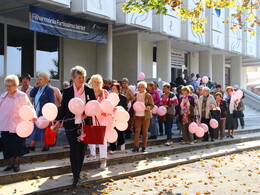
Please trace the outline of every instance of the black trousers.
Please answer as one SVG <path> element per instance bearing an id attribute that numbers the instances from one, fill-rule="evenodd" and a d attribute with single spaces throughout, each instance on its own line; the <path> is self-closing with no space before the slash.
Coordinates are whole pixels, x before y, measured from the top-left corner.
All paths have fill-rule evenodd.
<path id="1" fill-rule="evenodd" d="M 114 151 L 118 148 L 116 147 L 124 144 L 125 144 L 124 133 L 124 131 L 121 131 L 117 130 L 118 136 L 118 138 L 116 142 L 112 143 L 110 143 L 110 148 L 113 152 Z"/>
<path id="2" fill-rule="evenodd" d="M 79 178 L 80 174 L 82 168 L 85 155 L 86 148 L 86 144 L 84 144 L 80 142 L 77 141 L 77 138 L 79 135 L 76 130 L 68 130 L 67 129 L 66 134 L 70 147 L 70 158 L 71 168 L 73 175 L 74 178 Z"/>
<path id="3" fill-rule="evenodd" d="M 214 129 L 211 128 L 209 123 L 210 121 L 210 119 L 202 118 L 201 121 L 201 123 L 205 123 L 209 128 L 209 131 L 205 133 L 203 139 L 208 141 L 209 139 L 209 132 L 210 134 L 211 139 L 214 139 Z"/>

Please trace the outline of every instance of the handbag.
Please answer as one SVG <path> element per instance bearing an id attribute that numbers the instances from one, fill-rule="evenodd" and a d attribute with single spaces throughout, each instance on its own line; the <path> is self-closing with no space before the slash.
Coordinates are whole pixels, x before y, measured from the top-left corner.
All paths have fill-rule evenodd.
<path id="1" fill-rule="evenodd" d="M 221 115 L 221 114 L 220 110 L 210 110 L 210 112 L 211 118 L 216 119 L 218 121 L 220 121 Z"/>
<path id="2" fill-rule="evenodd" d="M 167 115 L 166 114 L 162 116 L 159 116 L 159 123 L 165 123 L 167 119 Z"/>
<path id="3" fill-rule="evenodd" d="M 83 139 L 82 143 L 87 144 L 97 144 L 102 145 L 104 144 L 104 140 L 106 128 L 106 126 L 101 126 L 96 116 L 95 115 L 96 126 L 93 125 L 93 123 L 92 121 L 92 125 L 83 125 L 82 130 L 85 134 L 84 141 Z"/>
<path id="4" fill-rule="evenodd" d="M 44 138 L 44 144 L 47 145 L 55 145 L 56 143 L 56 138 L 57 132 L 52 130 L 50 127 L 48 127 L 45 129 Z"/>
<path id="5" fill-rule="evenodd" d="M 233 113 L 233 117 L 236 118 L 240 118 L 244 117 L 244 115 L 242 111 L 243 110 L 234 110 Z"/>

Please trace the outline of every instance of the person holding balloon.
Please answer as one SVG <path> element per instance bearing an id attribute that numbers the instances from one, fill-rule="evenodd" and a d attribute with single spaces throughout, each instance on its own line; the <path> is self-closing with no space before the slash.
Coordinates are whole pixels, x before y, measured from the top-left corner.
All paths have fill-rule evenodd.
<path id="1" fill-rule="evenodd" d="M 133 152 L 139 152 L 139 142 L 140 132 L 142 129 L 142 152 L 146 152 L 147 141 L 148 137 L 148 130 L 150 123 L 150 119 L 152 118 L 152 114 L 151 112 L 154 107 L 154 103 L 151 95 L 146 91 L 147 85 L 148 84 L 144 81 L 140 81 L 137 85 L 138 91 L 136 95 L 136 101 L 133 105 L 133 107 L 135 111 L 134 115 L 135 117 L 135 126 L 134 143 L 134 147 L 132 151 Z"/>
<path id="2" fill-rule="evenodd" d="M 212 110 L 217 107 L 216 101 L 214 97 L 211 95 L 210 94 L 210 90 L 208 87 L 204 87 L 202 91 L 202 96 L 199 98 L 198 103 L 198 111 L 199 115 L 198 117 L 200 122 L 205 124 L 208 125 L 211 139 L 211 141 L 214 141 L 214 130 L 215 129 L 211 128 L 210 123 L 211 116 L 210 115 L 210 110 Z M 208 131 L 204 134 L 203 141 L 209 141 L 209 135 Z"/>
<path id="3" fill-rule="evenodd" d="M 182 88 L 182 92 L 183 96 L 179 98 L 179 102 L 177 107 L 176 108 L 178 118 L 180 125 L 181 123 L 181 128 L 182 132 L 183 140 L 182 144 L 188 144 L 189 141 L 191 143 L 189 144 L 194 144 L 194 136 L 193 134 L 189 132 L 189 124 L 195 120 L 194 117 L 195 101 L 193 96 L 191 95 L 190 94 L 190 88 L 189 86 L 185 86 Z"/>
<path id="4" fill-rule="evenodd" d="M 79 184 L 81 180 L 80 178 L 80 174 L 83 164 L 86 148 L 86 144 L 83 143 L 77 140 L 80 135 L 80 131 L 79 131 L 82 127 L 82 123 L 90 124 L 90 121 L 84 113 L 83 114 L 84 110 L 79 111 L 82 113 L 77 113 L 77 109 L 74 108 L 73 105 L 75 106 L 78 104 L 76 100 L 71 106 L 71 101 L 79 98 L 83 104 L 83 110 L 85 104 L 92 100 L 96 100 L 94 90 L 85 83 L 86 71 L 82 66 L 76 66 L 71 69 L 70 74 L 74 84 L 68 88 L 64 89 L 62 101 L 59 110 L 55 125 L 53 126 L 53 130 L 57 131 L 60 127 L 63 120 L 63 126 L 65 129 L 66 136 L 68 140 L 70 147 L 70 158 L 71 168 L 73 175 L 74 180 L 73 181 L 73 187 L 75 187 Z"/>
<path id="5" fill-rule="evenodd" d="M 228 108 L 227 113 L 226 124 L 227 122 L 228 136 L 226 137 L 234 138 L 234 130 L 238 128 L 238 120 L 233 115 L 233 111 L 236 109 L 238 100 L 237 99 L 235 95 L 233 94 L 234 90 L 235 89 L 231 86 L 228 86 L 226 89 L 227 95 L 225 100 L 226 100 Z"/>
<path id="6" fill-rule="evenodd" d="M 102 88 L 103 86 L 103 80 L 101 76 L 102 75 L 97 74 L 92 76 L 89 82 L 89 85 L 94 89 L 94 93 L 97 100 L 100 103 L 107 98 L 109 94 L 108 91 Z M 101 163 L 100 168 L 106 168 L 107 160 L 107 142 L 105 139 L 103 145 L 99 145 L 100 159 Z M 96 145 L 94 144 L 89 144 L 90 151 L 90 155 L 91 155 L 89 159 L 92 160 L 92 159 L 96 159 Z M 101 113 L 101 115 L 106 116 L 106 113 Z M 99 117 L 98 118 L 99 120 Z"/>
<path id="7" fill-rule="evenodd" d="M 120 94 L 120 84 L 118 83 L 113 83 L 111 86 L 111 88 L 112 92 L 118 95 L 119 97 L 119 104 L 118 102 L 117 106 L 122 106 L 126 112 L 127 108 L 127 99 L 124 95 Z M 114 143 L 110 143 L 110 148 L 112 152 L 115 151 L 117 146 L 120 146 L 121 151 L 124 151 L 125 149 L 125 145 L 124 132 L 120 130 L 118 130 L 116 129 L 118 134 L 118 138 L 116 142 Z M 124 120 L 127 121 L 127 119 Z"/>
<path id="8" fill-rule="evenodd" d="M 227 114 L 227 109 L 228 109 L 226 101 L 222 99 L 222 94 L 221 92 L 217 92 L 215 95 L 216 99 L 217 107 L 218 110 L 219 108 L 220 112 L 221 115 L 218 127 L 215 131 L 215 139 L 218 139 L 220 135 L 220 138 L 222 141 L 225 135 L 226 120 Z"/>
<path id="9" fill-rule="evenodd" d="M 159 105 L 167 108 L 166 119 L 164 122 L 165 126 L 165 130 L 167 137 L 166 145 L 169 146 L 172 144 L 173 144 L 172 139 L 172 130 L 173 122 L 175 115 L 175 107 L 178 103 L 178 100 L 176 95 L 169 90 L 171 90 L 171 86 L 169 83 L 165 83 L 164 85 L 163 83 L 163 91 L 164 93 L 161 98 Z"/>
<path id="10" fill-rule="evenodd" d="M 43 106 L 47 103 L 55 103 L 55 101 L 54 90 L 48 85 L 49 81 L 49 75 L 46 73 L 39 73 L 38 76 L 38 82 L 36 82 L 35 87 L 31 90 L 30 94 L 31 98 L 34 98 L 34 106 L 36 111 L 37 117 L 43 116 L 42 111 Z M 29 139 L 33 140 L 29 143 L 28 149 L 31 151 L 35 151 L 35 146 L 37 141 L 44 141 L 44 139 L 45 129 L 42 129 L 38 128 L 35 124 L 33 133 L 30 135 Z M 49 146 L 45 144 L 42 150 L 43 151 L 47 151 L 49 150 Z"/>
<path id="11" fill-rule="evenodd" d="M 235 94 L 238 100 L 238 104 L 237 109 L 240 110 L 240 111 L 244 116 L 243 112 L 245 109 L 245 105 L 243 99 L 244 99 L 244 95 L 243 91 L 240 90 L 238 85 L 234 85 L 234 88 Z M 245 124 L 244 117 L 239 117 L 238 120 L 239 118 L 240 124 L 242 129 L 244 129 Z"/>
<path id="12" fill-rule="evenodd" d="M 19 111 L 21 107 L 27 105 L 31 109 L 32 113 L 31 121 L 37 121 L 35 111 L 33 111 L 33 107 L 28 97 L 25 93 L 18 90 L 19 80 L 16 75 L 9 75 L 4 79 L 5 87 L 7 91 L 1 95 L 0 100 L 0 115 L 1 127 L 0 125 L 1 136 L 3 140 L 4 145 L 3 150 L 4 159 L 9 160 L 9 164 L 7 168 L 4 169 L 4 171 L 9 171 L 14 170 L 12 171 L 17 172 L 21 169 L 19 167 L 20 165 L 20 157 L 23 156 L 23 149 L 25 137 L 19 137 L 19 124 L 22 120 L 20 116 L 18 111 Z M 27 130 L 25 131 L 30 131 L 29 129 L 30 127 L 25 126 L 21 128 Z M 33 123 L 31 126 L 31 131 L 33 130 Z"/>

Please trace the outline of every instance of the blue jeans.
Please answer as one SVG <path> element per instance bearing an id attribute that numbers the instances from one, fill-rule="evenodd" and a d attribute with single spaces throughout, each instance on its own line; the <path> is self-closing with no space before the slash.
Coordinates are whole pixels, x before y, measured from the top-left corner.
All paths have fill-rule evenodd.
<path id="1" fill-rule="evenodd" d="M 173 118 L 169 117 L 167 117 L 165 124 L 165 131 L 167 136 L 167 140 L 172 140 L 172 130 L 173 122 Z"/>
<path id="2" fill-rule="evenodd" d="M 157 114 L 153 114 L 153 116 L 150 120 L 150 122 L 149 131 L 151 136 L 158 136 L 158 116 Z"/>

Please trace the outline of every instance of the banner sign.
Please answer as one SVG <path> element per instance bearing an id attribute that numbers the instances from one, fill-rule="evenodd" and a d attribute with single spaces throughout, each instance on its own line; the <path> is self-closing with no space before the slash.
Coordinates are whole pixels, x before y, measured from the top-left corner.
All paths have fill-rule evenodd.
<path id="1" fill-rule="evenodd" d="M 74 39 L 94 42 L 99 43 L 107 43 L 108 35 L 108 24 L 97 22 L 81 19 L 67 15 L 62 14 L 53 12 L 48 10 L 33 6 L 29 6 L 29 10 L 30 30 L 45 33 L 62 37 L 70 38 Z"/>

